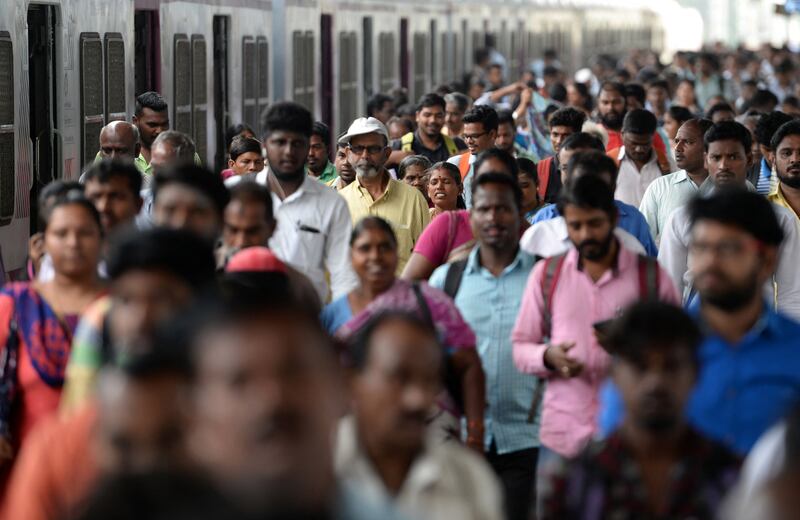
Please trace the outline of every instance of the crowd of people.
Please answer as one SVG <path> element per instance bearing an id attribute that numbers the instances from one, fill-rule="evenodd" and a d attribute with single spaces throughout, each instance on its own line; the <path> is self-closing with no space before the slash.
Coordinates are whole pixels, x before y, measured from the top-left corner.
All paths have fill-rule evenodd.
<path id="1" fill-rule="evenodd" d="M 411 105 L 402 89 L 370 98 L 365 113 L 338 136 L 296 102 L 275 102 L 262 115 L 263 136 L 240 124 L 227 130 L 229 164 L 222 172 L 205 168 L 190 137 L 170 129 L 168 105 L 156 91 L 138 95 L 132 120 L 107 124 L 99 135 L 98 155 L 77 181 L 55 181 L 40 191 L 40 232 L 31 237 L 27 280 L 9 282 L 0 291 L 0 514 L 9 519 L 41 520 L 118 518 L 335 519 L 591 519 L 678 518 L 785 519 L 797 512 L 800 481 L 800 118 L 798 55 L 766 46 L 757 52 L 712 48 L 700 53 L 680 53 L 666 66 L 651 52 L 634 51 L 619 61 L 602 55 L 569 78 L 552 50 L 518 76 L 492 47 L 476 52 L 474 68 L 461 84 L 440 86 Z"/>

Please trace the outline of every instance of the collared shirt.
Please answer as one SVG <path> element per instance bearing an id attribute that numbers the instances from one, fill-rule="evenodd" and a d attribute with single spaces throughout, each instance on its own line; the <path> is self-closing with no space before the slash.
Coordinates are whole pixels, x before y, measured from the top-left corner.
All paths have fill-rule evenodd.
<path id="1" fill-rule="evenodd" d="M 412 151 L 416 155 L 422 155 L 426 157 L 433 163 L 444 161 L 451 157 L 450 151 L 445 144 L 444 136 L 440 139 L 439 146 L 435 149 L 429 149 L 423 144 L 419 134 L 419 130 L 414 132 L 414 138 L 411 144 Z M 458 150 L 464 150 L 467 148 L 465 143 L 460 137 L 451 137 L 455 144 Z M 400 139 L 392 141 L 392 150 L 402 150 L 402 143 Z"/>
<path id="2" fill-rule="evenodd" d="M 684 169 L 682 169 L 656 179 L 646 188 L 639 210 L 643 215 L 656 241 L 660 242 L 660 237 L 669 216 L 675 209 L 688 203 L 690 199 L 699 193 L 708 193 L 714 185 L 708 176 L 699 188 Z"/>
<path id="3" fill-rule="evenodd" d="M 325 183 L 326 185 L 327 186 L 331 188 L 335 191 L 339 191 L 342 189 L 347 186 L 338 175 L 335 178 Z"/>
<path id="4" fill-rule="evenodd" d="M 798 218 L 800 217 L 785 197 L 780 183 L 768 194 L 768 200 L 779 206 L 783 207 L 790 211 Z"/>
<path id="5" fill-rule="evenodd" d="M 656 151 L 652 149 L 649 161 L 639 170 L 633 160 L 627 155 L 624 146 L 620 148 L 618 157 L 619 163 L 619 172 L 617 178 L 617 185 L 614 198 L 637 207 L 641 204 L 645 191 L 650 184 L 655 180 L 662 177 L 662 172 L 658 163 Z M 674 161 L 670 160 L 670 165 L 674 171 Z"/>
<path id="6" fill-rule="evenodd" d="M 307 173 L 321 183 L 326 184 L 334 180 L 337 176 L 337 172 L 333 163 L 328 160 L 325 167 L 323 171 L 319 177 L 315 177 L 311 175 L 310 170 L 307 169 Z"/>
<path id="7" fill-rule="evenodd" d="M 538 222 L 527 229 L 520 240 L 520 247 L 530 255 L 548 257 L 564 253 L 575 248 L 569 237 L 565 219 L 561 216 Z M 616 237 L 625 248 L 637 254 L 646 254 L 645 249 L 636 237 L 618 227 L 613 230 Z"/>
<path id="8" fill-rule="evenodd" d="M 617 200 L 613 201 L 618 208 L 618 218 L 617 227 L 626 231 L 635 237 L 642 245 L 647 255 L 655 257 L 658 253 L 656 245 L 653 239 L 647 222 L 639 210 L 634 207 Z M 551 204 L 538 211 L 534 217 L 532 223 L 553 219 L 560 216 L 556 204 Z"/>
<path id="9" fill-rule="evenodd" d="M 772 278 L 765 284 L 764 295 L 771 305 L 781 312 L 795 319 L 800 319 L 800 276 L 797 276 L 797 266 L 800 259 L 800 235 L 796 216 L 786 208 L 773 204 L 773 208 L 783 231 L 784 238 L 779 249 L 777 269 Z M 668 219 L 662 234 L 658 258 L 659 262 L 669 274 L 685 301 L 690 297 L 691 275 L 688 269 L 688 248 L 691 222 L 687 208 L 683 206 L 675 210 Z"/>
<path id="10" fill-rule="evenodd" d="M 134 164 L 140 172 L 144 175 L 148 175 L 151 173 L 149 164 L 145 161 L 143 157 L 140 152 L 139 156 L 135 157 L 133 161 Z M 104 158 L 99 150 L 95 158 L 94 162 L 96 163 L 101 162 Z"/>
<path id="11" fill-rule="evenodd" d="M 535 266 L 526 286 L 519 314 L 511 336 L 515 365 L 520 371 L 548 379 L 543 400 L 540 434 L 541 443 L 559 454 L 569 457 L 578 454 L 597 430 L 596 420 L 599 409 L 599 390 L 606 378 L 609 365 L 609 356 L 597 342 L 592 325 L 596 322 L 614 318 L 623 309 L 640 298 L 640 286 L 639 263 L 637 255 L 623 247 L 619 247 L 615 265 L 595 281 L 580 267 L 578 251 L 573 247 L 566 255 L 557 283 L 550 298 L 551 327 L 547 344 L 543 318 L 544 306 L 542 286 L 547 262 L 540 262 Z M 579 375 L 564 380 L 544 365 L 544 353 L 548 346 L 574 342 L 569 355 L 584 365 Z M 659 270 L 658 292 L 660 300 L 677 304 L 679 299 L 674 287 L 665 271 Z"/>
<path id="12" fill-rule="evenodd" d="M 540 383 L 538 378 L 520 373 L 514 365 L 510 336 L 519 310 L 526 282 L 535 262 L 535 258 L 520 250 L 511 264 L 497 277 L 480 265 L 479 245 L 469 255 L 455 302 L 462 315 L 476 335 L 478 352 L 481 358 L 486 381 L 485 447 L 487 451 L 494 441 L 498 454 L 503 454 L 538 447 L 538 415 L 533 425 L 528 419 L 536 387 Z M 429 282 L 432 286 L 443 289 L 450 264 L 438 268 L 432 275 Z"/>
<path id="13" fill-rule="evenodd" d="M 359 440 L 354 417 L 346 417 L 340 423 L 336 442 L 335 465 L 337 475 L 346 483 L 357 489 L 366 497 L 377 503 L 392 501 L 400 513 L 410 518 L 426 520 L 450 519 L 469 520 L 499 520 L 503 518 L 502 494 L 496 478 L 485 460 L 455 442 L 439 443 L 430 438 L 426 439 L 425 446 L 412 463 L 400 490 L 393 496 L 387 489 Z"/>
<path id="14" fill-rule="evenodd" d="M 354 225 L 363 218 L 367 216 L 377 216 L 386 220 L 391 224 L 396 235 L 398 247 L 398 261 L 397 274 L 401 273 L 413 250 L 414 245 L 424 229 L 430 221 L 430 214 L 426 200 L 419 190 L 400 181 L 389 178 L 386 189 L 377 200 L 373 200 L 369 192 L 363 187 L 358 179 L 337 193 L 346 201 Z"/>

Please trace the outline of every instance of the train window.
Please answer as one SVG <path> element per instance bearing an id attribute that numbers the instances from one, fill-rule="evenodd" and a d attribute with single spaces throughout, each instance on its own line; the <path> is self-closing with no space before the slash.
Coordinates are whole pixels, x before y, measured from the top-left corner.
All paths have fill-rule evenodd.
<path id="1" fill-rule="evenodd" d="M 312 31 L 295 31 L 293 34 L 293 65 L 294 73 L 293 96 L 294 100 L 312 112 L 314 111 L 314 82 L 315 78 L 314 69 L 315 60 L 314 43 L 314 36 Z"/>
<path id="2" fill-rule="evenodd" d="M 173 93 L 174 105 L 173 128 L 188 135 L 192 134 L 192 118 L 191 95 L 192 79 L 191 75 L 192 57 L 191 43 L 186 34 L 175 34 L 174 39 L 174 62 Z"/>
<path id="3" fill-rule="evenodd" d="M 365 95 L 368 97 L 372 95 L 374 90 L 373 57 L 373 21 L 371 17 L 363 17 L 363 40 L 362 44 L 363 54 L 363 82 Z"/>
<path id="4" fill-rule="evenodd" d="M 124 42 L 121 33 L 105 33 L 105 83 L 106 121 L 122 120 L 126 119 L 125 73 L 126 68 Z"/>
<path id="5" fill-rule="evenodd" d="M 203 161 L 207 162 L 207 114 L 208 110 L 207 99 L 207 85 L 206 68 L 207 48 L 205 38 L 200 35 L 192 35 L 192 107 L 193 135 L 197 153 Z"/>
<path id="6" fill-rule="evenodd" d="M 250 36 L 244 36 L 242 44 L 242 100 L 243 104 L 242 109 L 242 118 L 243 122 L 252 128 L 257 128 L 258 120 L 258 105 L 256 95 L 256 75 L 258 70 L 257 63 L 257 50 L 255 40 Z"/>
<path id="7" fill-rule="evenodd" d="M 258 70 L 258 87 L 257 94 L 258 98 L 256 118 L 257 122 L 256 126 L 251 127 L 255 129 L 258 128 L 259 136 L 263 135 L 264 128 L 260 127 L 260 115 L 267 107 L 269 103 L 269 45 L 266 37 L 257 37 L 256 43 Z"/>
<path id="8" fill-rule="evenodd" d="M 98 151 L 99 135 L 104 124 L 103 73 L 103 53 L 102 42 L 98 33 L 80 33 L 80 60 L 81 72 L 80 77 L 81 117 L 82 137 L 81 141 L 82 153 L 82 164 L 90 164 Z"/>
<path id="9" fill-rule="evenodd" d="M 428 44 L 428 38 L 427 34 L 420 32 L 415 32 L 413 38 L 413 68 L 414 72 L 413 77 L 413 99 L 416 100 L 426 92 Z"/>
<path id="10" fill-rule="evenodd" d="M 380 73 L 380 88 L 381 92 L 388 92 L 396 86 L 395 47 L 395 39 L 392 33 L 386 32 L 380 34 L 379 39 Z"/>
<path id="11" fill-rule="evenodd" d="M 339 60 L 339 128 L 341 130 L 348 128 L 351 123 L 359 112 L 357 104 L 358 92 L 357 61 L 357 37 L 355 32 L 346 32 L 342 31 L 339 35 L 339 47 L 340 51 Z"/>
<path id="12" fill-rule="evenodd" d="M 8 32 L 2 31 L 0 35 L 0 92 L 4 92 L 0 99 L 0 225 L 6 225 L 10 223 L 14 214 L 15 192 L 15 100 L 15 91 L 13 59 L 13 43 Z"/>
<path id="13" fill-rule="evenodd" d="M 441 59 L 439 55 L 441 51 L 439 50 L 436 36 L 437 32 L 437 25 L 435 20 L 431 20 L 429 28 L 429 38 L 426 40 L 429 47 L 429 69 L 430 79 L 433 84 L 440 84 L 442 74 L 441 67 Z"/>

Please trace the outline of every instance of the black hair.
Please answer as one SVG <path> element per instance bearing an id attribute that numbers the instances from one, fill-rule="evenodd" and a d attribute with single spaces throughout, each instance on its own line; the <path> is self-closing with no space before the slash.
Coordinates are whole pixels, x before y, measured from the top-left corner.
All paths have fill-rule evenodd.
<path id="1" fill-rule="evenodd" d="M 265 209 L 265 217 L 268 223 L 274 220 L 272 195 L 269 188 L 254 181 L 249 179 L 238 183 L 230 189 L 230 202 L 237 200 L 243 203 L 250 202 L 255 202 L 263 204 Z"/>
<path id="2" fill-rule="evenodd" d="M 489 59 L 490 53 L 488 49 L 482 47 L 474 50 L 473 59 L 475 64 L 480 64 L 485 61 Z"/>
<path id="3" fill-rule="evenodd" d="M 796 135 L 800 135 L 800 120 L 792 119 L 792 120 L 782 125 L 775 133 L 772 138 L 770 146 L 771 150 L 777 151 L 779 145 L 787 136 Z"/>
<path id="4" fill-rule="evenodd" d="M 654 79 L 649 82 L 646 87 L 647 89 L 654 88 L 661 88 L 665 90 L 669 95 L 669 91 L 670 91 L 668 82 L 664 79 L 659 77 L 659 78 Z"/>
<path id="5" fill-rule="evenodd" d="M 570 205 L 582 208 L 598 209 L 604 211 L 614 222 L 619 212 L 614 200 L 614 193 L 611 187 L 607 183 L 596 176 L 592 175 L 585 175 L 572 180 L 564 187 L 557 203 L 557 209 L 561 215 L 565 215 L 565 207 Z"/>
<path id="6" fill-rule="evenodd" d="M 557 67 L 553 65 L 548 65 L 543 68 L 543 76 L 552 76 L 557 75 L 561 73 L 561 70 Z"/>
<path id="7" fill-rule="evenodd" d="M 149 91 L 144 93 L 143 93 L 136 98 L 134 115 L 139 117 L 143 114 L 143 110 L 146 108 L 158 113 L 167 111 L 168 106 L 165 100 L 158 92 Z"/>
<path id="8" fill-rule="evenodd" d="M 231 142 L 229 148 L 229 158 L 234 161 L 241 155 L 247 153 L 255 153 L 261 156 L 262 154 L 262 147 L 260 142 L 253 138 L 237 135 Z"/>
<path id="9" fill-rule="evenodd" d="M 494 158 L 504 163 L 510 173 L 515 179 L 518 174 L 518 168 L 516 160 L 513 156 L 506 151 L 494 147 L 480 153 L 473 166 L 473 171 L 478 172 L 485 161 Z"/>
<path id="10" fill-rule="evenodd" d="M 763 243 L 778 247 L 785 236 L 771 203 L 762 196 L 743 189 L 730 188 L 723 190 L 718 190 L 708 197 L 697 197 L 690 202 L 688 208 L 692 227 L 699 221 L 706 220 L 713 221 L 741 229 Z"/>
<path id="11" fill-rule="evenodd" d="M 424 108 L 432 107 L 437 106 L 441 107 L 443 111 L 446 109 L 446 105 L 445 101 L 443 97 L 435 93 L 426 93 L 420 97 L 416 106 L 416 112 L 420 112 Z"/>
<path id="12" fill-rule="evenodd" d="M 616 162 L 603 152 L 592 150 L 590 151 L 580 151 L 572 155 L 567 165 L 568 178 L 573 178 L 575 170 L 580 169 L 588 174 L 597 175 L 608 173 L 611 179 L 612 186 L 616 185 L 618 170 Z"/>
<path id="13" fill-rule="evenodd" d="M 624 99 L 626 96 L 626 90 L 625 86 L 621 83 L 613 81 L 606 81 L 601 84 L 600 92 L 605 91 L 615 91 L 621 95 Z"/>
<path id="14" fill-rule="evenodd" d="M 428 168 L 428 172 L 433 172 L 439 170 L 443 170 L 447 172 L 458 186 L 462 186 L 463 182 L 460 171 L 457 166 L 453 164 L 446 161 L 442 161 L 434 164 Z"/>
<path id="15" fill-rule="evenodd" d="M 498 127 L 504 124 L 508 124 L 512 126 L 512 129 L 516 130 L 516 126 L 514 118 L 512 112 L 508 110 L 497 110 L 498 123 Z"/>
<path id="16" fill-rule="evenodd" d="M 74 192 L 79 195 L 84 195 L 84 186 L 76 181 L 71 181 L 55 180 L 44 186 L 39 195 L 37 203 L 39 221 L 38 226 L 40 230 L 44 229 L 53 204 L 56 200 L 65 196 L 69 193 Z"/>
<path id="17" fill-rule="evenodd" d="M 586 120 L 586 116 L 584 112 L 571 107 L 563 107 L 552 113 L 548 120 L 548 125 L 551 129 L 555 126 L 565 126 L 570 128 L 576 133 L 581 131 L 582 127 Z"/>
<path id="18" fill-rule="evenodd" d="M 380 312 L 369 319 L 349 340 L 346 359 L 348 367 L 356 372 L 360 372 L 366 368 L 373 337 L 377 330 L 386 323 L 394 321 L 401 321 L 427 333 L 438 345 L 439 341 L 437 331 L 425 320 L 416 313 L 412 312 L 395 310 L 388 310 Z M 444 349 L 440 349 L 443 361 L 444 359 Z"/>
<path id="19" fill-rule="evenodd" d="M 636 98 L 638 102 L 642 105 L 644 105 L 646 101 L 646 92 L 644 88 L 641 84 L 637 83 L 627 83 L 625 86 L 625 97 L 632 97 Z"/>
<path id="20" fill-rule="evenodd" d="M 256 135 L 254 131 L 248 125 L 241 123 L 232 125 L 227 128 L 225 134 L 226 149 L 230 149 L 232 142 L 235 137 L 239 136 L 246 131 L 254 135 Z"/>
<path id="21" fill-rule="evenodd" d="M 313 127 L 313 118 L 311 113 L 304 107 L 297 103 L 286 101 L 274 103 L 264 113 L 262 117 L 262 128 L 264 128 L 264 137 L 275 131 L 286 131 L 296 133 L 308 138 L 312 135 Z"/>
<path id="22" fill-rule="evenodd" d="M 573 150 L 583 148 L 601 151 L 601 152 L 605 152 L 605 146 L 601 140 L 593 134 L 585 132 L 578 132 L 569 136 L 564 142 L 560 148 L 564 150 Z"/>
<path id="23" fill-rule="evenodd" d="M 539 181 L 536 163 L 529 159 L 524 157 L 518 157 L 517 160 L 518 170 L 520 175 L 524 175 L 530 179 L 537 186 L 539 185 Z"/>
<path id="24" fill-rule="evenodd" d="M 585 83 L 573 82 L 572 85 L 575 89 L 584 98 L 583 109 L 591 111 L 593 108 L 593 97 Z"/>
<path id="25" fill-rule="evenodd" d="M 377 93 L 371 96 L 367 102 L 366 109 L 366 113 L 368 117 L 372 117 L 374 113 L 381 110 L 384 104 L 393 102 L 393 98 L 385 94 L 381 93 Z"/>
<path id="26" fill-rule="evenodd" d="M 484 132 L 496 131 L 498 127 L 498 115 L 495 109 L 487 105 L 476 105 L 467 111 L 463 117 L 463 123 L 477 124 L 478 123 L 482 125 Z"/>
<path id="27" fill-rule="evenodd" d="M 707 110 L 706 115 L 705 113 L 705 118 L 712 120 L 715 113 L 720 112 L 730 112 L 734 114 L 736 113 L 732 106 L 726 102 L 721 102 L 715 104 Z"/>
<path id="28" fill-rule="evenodd" d="M 512 177 L 503 173 L 495 172 L 488 172 L 474 178 L 471 187 L 471 194 L 474 200 L 478 189 L 484 185 L 489 184 L 500 184 L 505 186 L 512 191 L 514 202 L 518 211 L 522 206 L 522 192 L 519 186 L 518 179 L 516 175 Z"/>
<path id="29" fill-rule="evenodd" d="M 407 169 L 413 166 L 421 166 L 423 170 L 427 170 L 430 168 L 431 164 L 430 160 L 426 157 L 422 155 L 412 155 L 404 158 L 398 166 L 397 173 L 397 177 L 399 180 L 403 180 Z"/>
<path id="30" fill-rule="evenodd" d="M 555 83 L 549 87 L 548 91 L 548 95 L 551 99 L 560 103 L 565 103 L 567 98 L 567 90 L 563 83 Z"/>
<path id="31" fill-rule="evenodd" d="M 677 345 L 688 349 L 693 365 L 697 365 L 697 352 L 702 339 L 702 335 L 695 321 L 678 307 L 664 302 L 651 301 L 649 302 L 637 302 L 624 311 L 622 315 L 614 320 L 603 338 L 602 344 L 611 354 L 631 363 L 638 364 L 643 362 L 648 352 L 673 350 Z"/>
<path id="32" fill-rule="evenodd" d="M 315 135 L 319 136 L 324 146 L 328 149 L 331 137 L 330 130 L 326 124 L 322 122 L 317 121 L 312 124 L 312 131 L 311 136 Z"/>
<path id="33" fill-rule="evenodd" d="M 88 199 L 84 196 L 83 192 L 73 191 L 67 191 L 64 195 L 57 197 L 47 213 L 44 227 L 45 231 L 52 221 L 52 217 L 56 209 L 65 206 L 79 206 L 88 212 L 91 218 L 98 228 L 102 237 L 104 233 L 100 215 L 95 205 Z"/>
<path id="34" fill-rule="evenodd" d="M 750 154 L 752 145 L 752 137 L 750 131 L 743 125 L 734 121 L 723 121 L 712 126 L 704 135 L 704 148 L 707 152 L 710 144 L 717 141 L 726 140 L 734 140 L 740 142 L 744 148 L 745 153 Z"/>
<path id="35" fill-rule="evenodd" d="M 679 126 L 690 119 L 694 118 L 693 114 L 688 108 L 678 105 L 671 105 L 667 111 L 671 118 L 678 122 Z"/>
<path id="36" fill-rule="evenodd" d="M 407 133 L 413 132 L 414 128 L 413 123 L 409 120 L 403 117 L 394 116 L 388 120 L 386 125 L 387 129 L 393 124 L 399 124 L 405 126 Z"/>
<path id="37" fill-rule="evenodd" d="M 783 100 L 783 104 L 795 108 L 800 109 L 800 98 L 797 97 L 792 95 L 787 95 Z"/>
<path id="38" fill-rule="evenodd" d="M 656 117 L 652 112 L 642 109 L 635 109 L 627 112 L 623 121 L 622 132 L 640 135 L 653 135 L 657 128 L 658 123 Z"/>
<path id="39" fill-rule="evenodd" d="M 757 142 L 761 145 L 771 149 L 772 138 L 781 126 L 793 119 L 790 115 L 778 111 L 764 114 L 759 117 L 754 132 L 755 137 Z"/>
<path id="40" fill-rule="evenodd" d="M 779 100 L 775 94 L 768 90 L 762 89 L 759 88 L 747 104 L 747 108 L 755 108 L 766 112 L 772 109 L 767 107 L 774 107 L 779 104 Z"/>
<path id="41" fill-rule="evenodd" d="M 386 233 L 396 248 L 398 244 L 396 235 L 390 223 L 381 217 L 375 216 L 367 216 L 358 221 L 354 227 L 350 237 L 349 244 L 352 247 L 356 240 L 367 230 L 378 230 Z"/>
<path id="42" fill-rule="evenodd" d="M 113 178 L 117 177 L 124 178 L 127 182 L 130 191 L 134 198 L 139 198 L 142 187 L 142 175 L 133 162 L 116 159 L 105 159 L 91 165 L 85 173 L 83 179 L 84 184 L 91 180 L 95 180 L 102 184 L 108 183 Z"/>
<path id="43" fill-rule="evenodd" d="M 399 116 L 400 118 L 404 118 L 404 116 L 415 116 L 417 110 L 416 106 L 410 103 L 406 103 L 399 106 L 396 110 L 396 116 Z"/>
<path id="44" fill-rule="evenodd" d="M 192 164 L 185 164 L 157 172 L 154 176 L 152 188 L 153 200 L 157 200 L 159 192 L 166 186 L 174 183 L 183 185 L 199 191 L 213 202 L 220 216 L 222 215 L 229 200 L 229 194 L 220 176 L 214 174 L 205 168 Z"/>

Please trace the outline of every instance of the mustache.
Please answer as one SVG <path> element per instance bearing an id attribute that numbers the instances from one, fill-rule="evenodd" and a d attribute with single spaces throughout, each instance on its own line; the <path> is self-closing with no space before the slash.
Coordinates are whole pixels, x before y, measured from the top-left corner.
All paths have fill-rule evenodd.
<path id="1" fill-rule="evenodd" d="M 426 410 L 418 410 L 416 411 L 412 411 L 404 412 L 399 418 L 399 422 L 402 424 L 410 423 L 423 425 L 427 424 L 428 414 Z"/>

